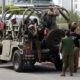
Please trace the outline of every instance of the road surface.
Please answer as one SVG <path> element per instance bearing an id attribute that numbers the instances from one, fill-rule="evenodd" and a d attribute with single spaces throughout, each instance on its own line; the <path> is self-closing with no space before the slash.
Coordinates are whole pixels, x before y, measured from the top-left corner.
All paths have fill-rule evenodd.
<path id="1" fill-rule="evenodd" d="M 80 68 L 79 68 L 77 73 L 74 73 L 74 76 L 71 77 L 69 74 L 69 70 L 66 71 L 66 76 L 64 77 L 60 76 L 61 72 L 62 71 L 57 71 L 53 65 L 44 64 L 36 63 L 36 64 L 32 70 L 28 71 L 27 71 L 20 73 L 14 71 L 11 63 L 6 63 L 8 64 L 4 64 L 0 65 L 0 80 L 80 80 Z"/>

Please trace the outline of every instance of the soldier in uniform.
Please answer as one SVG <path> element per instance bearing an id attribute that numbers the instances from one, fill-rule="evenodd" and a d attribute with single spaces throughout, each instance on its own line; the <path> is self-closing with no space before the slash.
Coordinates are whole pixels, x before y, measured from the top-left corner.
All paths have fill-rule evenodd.
<path id="1" fill-rule="evenodd" d="M 41 20 L 44 27 L 46 27 L 50 30 L 57 27 L 56 22 L 56 16 L 59 16 L 59 12 L 56 6 L 49 6 L 49 10 L 43 12 L 43 15 Z"/>
<path id="2" fill-rule="evenodd" d="M 48 16 L 51 17 L 52 24 L 50 25 L 49 29 L 52 29 L 57 27 L 56 22 L 56 17 L 59 16 L 59 12 L 56 6 L 52 7 L 50 5 L 50 10 L 48 12 Z"/>
<path id="3" fill-rule="evenodd" d="M 36 18 L 33 19 L 34 31 L 34 35 L 33 33 L 34 40 L 36 45 L 37 51 L 39 62 L 41 62 L 41 48 L 39 39 L 38 34 L 38 22 Z"/>
<path id="4" fill-rule="evenodd" d="M 70 76 L 73 76 L 72 72 L 73 64 L 73 52 L 74 46 L 74 42 L 71 36 L 70 35 L 70 31 L 66 31 L 65 33 L 65 37 L 61 39 L 63 40 L 61 41 L 59 50 L 61 51 L 62 50 L 63 59 L 63 63 L 62 72 L 61 76 L 65 76 L 65 71 L 67 64 L 68 61 L 70 72 Z"/>
<path id="5" fill-rule="evenodd" d="M 71 35 L 74 40 L 75 47 L 73 53 L 73 62 L 74 68 L 73 66 L 74 72 L 77 72 L 78 65 L 79 57 L 79 44 L 80 34 L 79 36 L 76 32 L 76 28 L 71 29 L 71 32 L 72 30 Z"/>

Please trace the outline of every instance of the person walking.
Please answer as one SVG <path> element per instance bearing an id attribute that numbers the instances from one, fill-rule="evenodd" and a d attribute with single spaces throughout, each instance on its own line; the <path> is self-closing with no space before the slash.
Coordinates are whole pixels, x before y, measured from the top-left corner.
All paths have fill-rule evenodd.
<path id="1" fill-rule="evenodd" d="M 74 46 L 74 42 L 71 36 L 70 35 L 70 31 L 66 31 L 65 33 L 65 37 L 63 38 L 62 39 L 60 43 L 59 51 L 62 51 L 63 60 L 63 64 L 61 76 L 65 76 L 65 71 L 67 63 L 68 61 L 70 72 L 70 76 L 73 76 L 72 68 L 73 66 L 73 62 L 72 64 L 73 60 L 73 57 L 72 57 Z"/>
<path id="2" fill-rule="evenodd" d="M 75 47 L 73 53 L 73 62 L 74 68 L 73 66 L 74 72 L 78 72 L 77 71 L 79 60 L 79 44 L 80 34 L 79 36 L 76 32 L 76 29 L 75 28 L 71 30 L 71 35 L 74 40 Z"/>

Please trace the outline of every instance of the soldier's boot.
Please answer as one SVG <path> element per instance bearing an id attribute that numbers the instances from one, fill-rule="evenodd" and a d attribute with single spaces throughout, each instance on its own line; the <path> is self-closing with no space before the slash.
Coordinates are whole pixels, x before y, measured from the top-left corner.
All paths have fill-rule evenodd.
<path id="1" fill-rule="evenodd" d="M 70 76 L 73 76 L 73 71 L 71 67 L 70 70 Z"/>
<path id="2" fill-rule="evenodd" d="M 65 69 L 63 67 L 62 72 L 60 76 L 65 76 Z"/>
<path id="3" fill-rule="evenodd" d="M 41 50 L 39 49 L 37 49 L 38 57 L 38 61 L 41 62 Z"/>

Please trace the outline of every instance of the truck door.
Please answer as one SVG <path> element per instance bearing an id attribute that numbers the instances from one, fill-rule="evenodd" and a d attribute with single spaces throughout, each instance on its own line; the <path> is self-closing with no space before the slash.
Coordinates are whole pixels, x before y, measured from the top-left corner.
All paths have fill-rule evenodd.
<path id="1" fill-rule="evenodd" d="M 2 55 L 5 59 L 10 56 L 10 52 L 11 40 L 3 40 L 2 43 L 3 44 L 2 51 Z"/>

